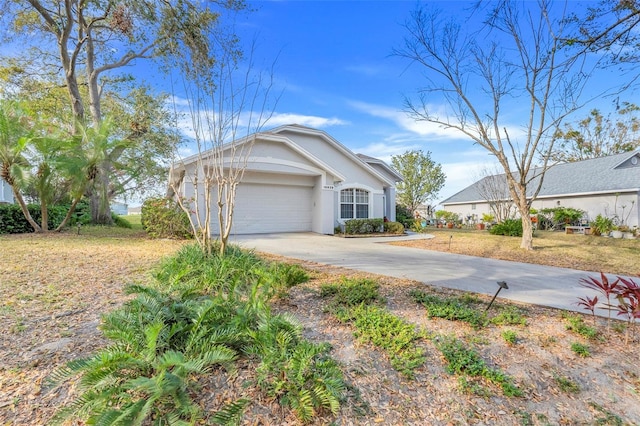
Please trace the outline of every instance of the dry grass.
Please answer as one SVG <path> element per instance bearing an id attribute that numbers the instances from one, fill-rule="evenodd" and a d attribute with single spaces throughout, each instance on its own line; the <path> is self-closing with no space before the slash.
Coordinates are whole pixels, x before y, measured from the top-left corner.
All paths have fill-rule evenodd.
<path id="1" fill-rule="evenodd" d="M 149 270 L 164 256 L 172 253 L 184 243 L 177 241 L 147 239 L 142 231 L 101 227 L 85 227 L 77 234 L 76 230 L 61 234 L 38 235 L 34 234 L 0 236 L 0 360 L 0 424 L 19 424 L 30 425 L 45 424 L 43 417 L 51 414 L 51 407 L 59 403 L 54 396 L 43 391 L 44 380 L 53 369 L 72 359 L 87 355 L 104 344 L 97 329 L 101 315 L 122 303 L 126 298 L 122 290 L 126 284 L 148 282 Z"/>
<path id="2" fill-rule="evenodd" d="M 640 239 L 626 240 L 574 234 L 567 235 L 561 232 L 537 231 L 534 237 L 534 251 L 520 250 L 520 238 L 491 235 L 486 231 L 428 228 L 427 232 L 436 236 L 432 239 L 400 242 L 394 244 L 432 250 L 521 262 L 570 268 L 580 270 L 601 272 L 633 276 L 640 275 Z"/>

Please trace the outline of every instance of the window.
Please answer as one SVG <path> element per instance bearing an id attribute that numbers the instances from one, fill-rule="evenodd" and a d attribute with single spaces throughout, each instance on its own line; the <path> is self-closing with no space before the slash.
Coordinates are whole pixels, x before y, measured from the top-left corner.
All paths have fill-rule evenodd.
<path id="1" fill-rule="evenodd" d="M 369 192 L 365 190 L 353 188 L 355 189 L 349 189 L 341 190 L 340 195 L 340 219 L 369 218 Z"/>
<path id="2" fill-rule="evenodd" d="M 476 204 L 471 204 L 471 208 L 472 210 L 476 210 Z"/>

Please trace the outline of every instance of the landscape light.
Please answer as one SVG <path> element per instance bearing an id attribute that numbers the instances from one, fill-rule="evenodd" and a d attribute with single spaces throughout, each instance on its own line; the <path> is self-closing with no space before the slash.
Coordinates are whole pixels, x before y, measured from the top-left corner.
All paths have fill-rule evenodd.
<path id="1" fill-rule="evenodd" d="M 489 309 L 492 305 L 500 291 L 504 288 L 504 289 L 508 289 L 509 288 L 506 282 L 504 281 L 498 281 L 497 283 L 499 286 L 493 298 L 487 307 L 485 311 L 485 312 L 489 310 Z"/>

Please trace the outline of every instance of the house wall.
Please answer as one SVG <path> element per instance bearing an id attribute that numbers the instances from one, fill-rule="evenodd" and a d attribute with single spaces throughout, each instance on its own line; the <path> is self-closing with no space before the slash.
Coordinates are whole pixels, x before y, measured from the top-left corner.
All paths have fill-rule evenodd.
<path id="1" fill-rule="evenodd" d="M 0 179 L 0 203 L 12 203 L 14 202 L 12 189 L 11 188 L 9 184 L 7 183 L 2 179 Z"/>
<path id="2" fill-rule="evenodd" d="M 613 217 L 617 216 L 620 220 L 624 220 L 624 224 L 631 227 L 639 225 L 638 203 L 640 200 L 639 195 L 636 191 L 635 193 L 607 194 L 587 196 L 544 198 L 538 199 L 533 202 L 532 207 L 536 209 L 551 208 L 560 206 L 574 208 L 586 211 L 585 217 L 589 221 L 594 220 L 598 214 L 608 217 Z"/>
<path id="3" fill-rule="evenodd" d="M 631 193 L 607 194 L 583 196 L 546 197 L 537 199 L 532 203 L 532 208 L 539 210 L 547 208 L 552 208 L 560 206 L 578 209 L 585 211 L 585 218 L 589 221 L 594 220 L 598 214 L 608 217 L 613 217 L 616 215 L 621 219 L 624 213 L 625 225 L 632 227 L 636 226 L 640 226 L 640 212 L 638 205 L 640 202 L 640 195 L 637 191 Z M 456 204 L 448 204 L 444 206 L 445 210 L 457 213 L 463 219 L 468 215 L 476 214 L 478 218 L 481 218 L 483 213 L 491 213 L 488 202 L 479 202 L 478 203 Z M 624 210 L 621 206 L 625 206 Z"/>
<path id="4" fill-rule="evenodd" d="M 333 228 L 344 224 L 344 220 L 340 219 L 340 209 L 339 194 L 342 189 L 353 188 L 360 188 L 369 191 L 369 217 L 374 218 L 384 218 L 384 202 L 391 196 L 384 197 L 384 185 L 380 180 L 362 167 L 360 161 L 356 158 L 351 158 L 337 147 L 318 136 L 302 134 L 283 130 L 279 135 L 286 136 L 314 156 L 330 164 L 330 166 L 344 175 L 344 182 L 334 182 L 334 193 L 332 199 L 331 217 L 332 224 L 330 233 L 333 233 Z M 326 185 L 330 186 L 332 182 L 327 179 Z M 394 204 L 393 215 L 395 220 L 395 206 Z M 395 198 L 389 201 L 395 203 Z M 324 211 L 329 214 L 329 209 Z M 325 229 L 329 225 L 325 223 Z"/>
<path id="5" fill-rule="evenodd" d="M 317 176 L 314 188 L 313 207 L 312 231 L 317 233 L 330 235 L 334 234 L 334 198 L 335 190 L 333 186 L 324 184 L 324 180 L 321 176 Z"/>
<path id="6" fill-rule="evenodd" d="M 463 220 L 470 216 L 475 217 L 478 222 L 481 221 L 483 214 L 492 214 L 488 203 L 484 202 L 476 202 L 478 203 L 461 204 L 451 205 L 447 205 L 443 206 L 444 210 L 456 213 Z"/>

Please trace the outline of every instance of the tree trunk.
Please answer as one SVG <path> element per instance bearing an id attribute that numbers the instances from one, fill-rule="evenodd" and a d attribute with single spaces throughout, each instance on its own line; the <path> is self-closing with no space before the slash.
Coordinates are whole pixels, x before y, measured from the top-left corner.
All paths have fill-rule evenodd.
<path id="1" fill-rule="evenodd" d="M 42 228 L 37 224 L 30 214 L 22 196 L 15 186 L 12 185 L 13 194 L 15 199 L 17 200 L 24 215 L 29 224 L 33 227 L 35 233 L 42 232 Z"/>
<path id="2" fill-rule="evenodd" d="M 90 204 L 92 223 L 100 225 L 112 225 L 113 221 L 110 208 L 109 199 L 109 171 L 108 165 L 104 164 L 99 168 L 98 175 L 94 182 L 93 189 L 90 195 Z"/>
<path id="3" fill-rule="evenodd" d="M 41 206 L 40 204 L 41 210 L 41 231 L 44 232 L 48 232 L 48 209 L 46 204 L 41 198 Z"/>
<path id="4" fill-rule="evenodd" d="M 75 209 L 77 205 L 81 198 L 82 197 L 78 197 L 73 200 L 73 201 L 64 219 L 63 220 L 55 230 L 55 232 L 60 232 L 66 225 L 69 221 L 72 215 L 75 211 Z"/>
<path id="5" fill-rule="evenodd" d="M 533 227 L 530 215 L 529 203 L 525 201 L 525 205 L 523 206 L 518 205 L 518 209 L 521 216 L 522 226 L 523 231 L 521 243 L 520 248 L 527 250 L 533 250 Z"/>

